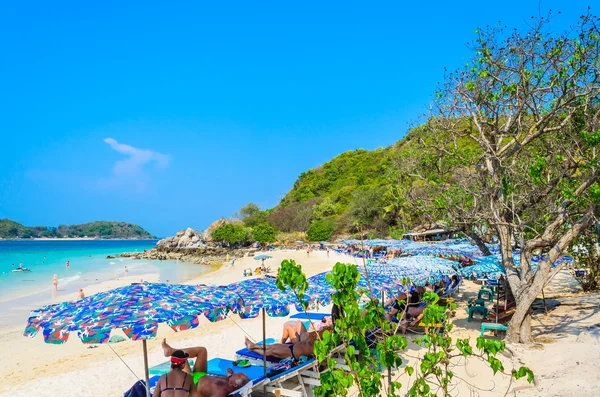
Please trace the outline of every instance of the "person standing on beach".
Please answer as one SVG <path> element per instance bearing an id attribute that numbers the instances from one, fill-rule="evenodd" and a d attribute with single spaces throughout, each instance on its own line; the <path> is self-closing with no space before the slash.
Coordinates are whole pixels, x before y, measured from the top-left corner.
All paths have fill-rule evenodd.
<path id="1" fill-rule="evenodd" d="M 128 269 L 126 265 L 124 267 L 124 272 L 125 276 L 128 276 Z"/>
<path id="2" fill-rule="evenodd" d="M 85 295 L 82 288 L 80 288 L 78 294 L 78 299 L 82 299 L 86 296 Z"/>
<path id="3" fill-rule="evenodd" d="M 330 251 L 328 247 L 326 248 L 327 258 L 329 258 L 329 255 Z"/>
<path id="4" fill-rule="evenodd" d="M 310 246 L 308 246 L 307 249 L 306 253 L 307 251 L 307 258 L 309 258 L 310 252 Z"/>
<path id="5" fill-rule="evenodd" d="M 58 292 L 58 279 L 57 274 L 54 274 L 53 279 L 52 277 L 53 291 Z"/>

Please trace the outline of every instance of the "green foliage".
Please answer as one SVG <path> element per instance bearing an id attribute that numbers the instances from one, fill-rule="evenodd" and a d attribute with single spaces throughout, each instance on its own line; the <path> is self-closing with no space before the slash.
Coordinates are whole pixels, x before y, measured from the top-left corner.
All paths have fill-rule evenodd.
<path id="1" fill-rule="evenodd" d="M 267 223 L 260 223 L 252 228 L 252 238 L 256 241 L 262 244 L 266 243 L 275 242 L 277 235 L 277 231 L 275 227 Z"/>
<path id="2" fill-rule="evenodd" d="M 240 209 L 239 214 L 243 222 L 246 227 L 253 227 L 260 224 L 267 222 L 267 212 L 262 210 L 257 204 L 253 203 L 249 203 Z"/>
<path id="3" fill-rule="evenodd" d="M 242 226 L 234 224 L 226 224 L 219 227 L 212 232 L 212 236 L 213 240 L 218 242 L 225 243 L 229 245 L 234 245 L 241 244 L 249 242 L 250 238 L 250 234 L 247 229 Z"/>
<path id="4" fill-rule="evenodd" d="M 426 293 L 424 299 L 429 302 L 421 321 L 426 330 L 425 335 L 414 341 L 426 350 L 416 366 L 405 365 L 404 371 L 411 376 L 410 383 L 405 385 L 393 380 L 384 391 L 384 374 L 380 368 L 400 368 L 404 363 L 402 356 L 408 345 L 407 339 L 395 333 L 396 329 L 384 318 L 384 308 L 372 296 L 363 309 L 359 308 L 358 299 L 369 295 L 357 287 L 361 276 L 356 265 L 337 263 L 326 281 L 336 289 L 331 300 L 343 311 L 335 323 L 335 332 L 324 331 L 322 339 L 315 342 L 315 357 L 322 365 L 326 365 L 329 370 L 320 374 L 321 385 L 313 389 L 315 396 L 348 396 L 352 387 L 358 388 L 358 395 L 364 397 L 409 395 L 417 397 L 452 396 L 455 389 L 453 367 L 462 357 L 475 358 L 487 363 L 494 372 L 504 372 L 503 364 L 495 357 L 506 348 L 503 341 L 478 338 L 475 351 L 468 339 L 458 339 L 455 343 L 448 334 L 453 329 L 449 319 L 457 305 L 451 304 L 441 305 L 436 293 Z M 304 302 L 303 294 L 308 285 L 300 265 L 292 261 L 284 260 L 278 272 L 277 287 L 284 291 L 287 286 L 295 290 L 300 301 Z M 512 377 L 519 379 L 526 376 L 529 383 L 533 382 L 534 374 L 528 367 L 522 367 L 512 371 Z M 345 345 L 344 367 L 331 357 L 331 351 L 341 344 Z M 380 329 L 379 333 L 370 334 L 373 329 Z M 402 280 L 405 285 L 410 281 Z"/>
<path id="5" fill-rule="evenodd" d="M 307 239 L 310 241 L 327 241 L 331 238 L 335 228 L 333 221 L 329 220 L 316 220 L 312 221 L 307 231 Z"/>
<path id="6" fill-rule="evenodd" d="M 154 239 L 155 237 L 139 226 L 134 224 L 123 222 L 117 222 L 99 221 L 75 225 L 59 225 L 59 227 L 45 227 L 41 226 L 31 227 L 27 227 L 8 219 L 2 219 L 0 222 L 0 238 L 38 238 L 42 237 L 49 238 L 74 237 L 94 237 L 110 239 Z"/>
<path id="7" fill-rule="evenodd" d="M 278 276 L 276 282 L 277 287 L 282 291 L 286 291 L 286 286 L 292 289 L 295 293 L 300 303 L 301 301 L 306 311 L 307 305 L 304 298 L 304 293 L 308 285 L 306 277 L 302 271 L 302 267 L 293 260 L 283 260 L 279 269 L 278 270 Z"/>
<path id="8" fill-rule="evenodd" d="M 315 204 L 312 208 L 312 220 L 320 220 L 335 215 L 339 207 L 335 205 L 330 197 L 325 197 L 321 203 Z"/>

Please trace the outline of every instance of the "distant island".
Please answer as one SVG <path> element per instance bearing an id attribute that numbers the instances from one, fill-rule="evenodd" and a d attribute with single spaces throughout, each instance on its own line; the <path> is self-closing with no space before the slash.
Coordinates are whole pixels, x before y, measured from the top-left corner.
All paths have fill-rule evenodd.
<path id="1" fill-rule="evenodd" d="M 86 238 L 91 239 L 128 239 L 135 240 L 154 239 L 157 238 L 138 225 L 125 222 L 103 221 L 98 221 L 75 225 L 60 225 L 56 227 L 37 226 L 29 227 L 9 219 L 0 219 L 0 239 L 46 239 L 77 238 L 82 239 Z"/>

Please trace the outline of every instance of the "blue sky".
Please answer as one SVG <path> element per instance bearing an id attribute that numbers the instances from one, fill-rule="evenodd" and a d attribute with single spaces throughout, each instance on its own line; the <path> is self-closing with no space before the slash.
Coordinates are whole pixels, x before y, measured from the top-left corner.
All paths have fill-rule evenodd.
<path id="1" fill-rule="evenodd" d="M 531 15 L 561 10 L 554 27 L 565 27 L 586 10 L 588 2 L 528 1 L 494 2 L 470 1 L 390 2 L 281 2 L 214 2 L 210 5 L 197 2 L 38 2 L 4 2 L 0 9 L 0 92 L 0 218 L 7 217 L 28 225 L 58 225 L 100 220 L 121 220 L 137 223 L 158 236 L 171 235 L 187 226 L 202 229 L 218 217 L 229 216 L 250 200 L 268 208 L 276 205 L 302 171 L 318 166 L 342 152 L 359 148 L 372 149 L 397 142 L 427 108 L 436 83 L 442 80 L 444 68 L 457 69 L 469 59 L 466 43 L 473 38 L 473 29 L 500 21 L 511 27 L 524 28 Z"/>

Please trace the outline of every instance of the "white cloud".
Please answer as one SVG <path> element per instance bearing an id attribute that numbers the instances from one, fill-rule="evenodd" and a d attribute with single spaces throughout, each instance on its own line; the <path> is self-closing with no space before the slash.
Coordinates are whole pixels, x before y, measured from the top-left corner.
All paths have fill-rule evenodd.
<path id="1" fill-rule="evenodd" d="M 99 182 L 101 187 L 116 187 L 127 186 L 134 187 L 138 190 L 145 190 L 149 179 L 149 175 L 146 167 L 152 164 L 159 168 L 164 168 L 168 167 L 169 161 L 169 156 L 158 152 L 146 149 L 141 149 L 125 144 L 120 143 L 112 138 L 107 138 L 103 141 L 108 144 L 112 149 L 126 156 L 126 159 L 116 161 L 113 168 L 113 173 L 111 177 L 107 179 L 102 178 Z"/>

